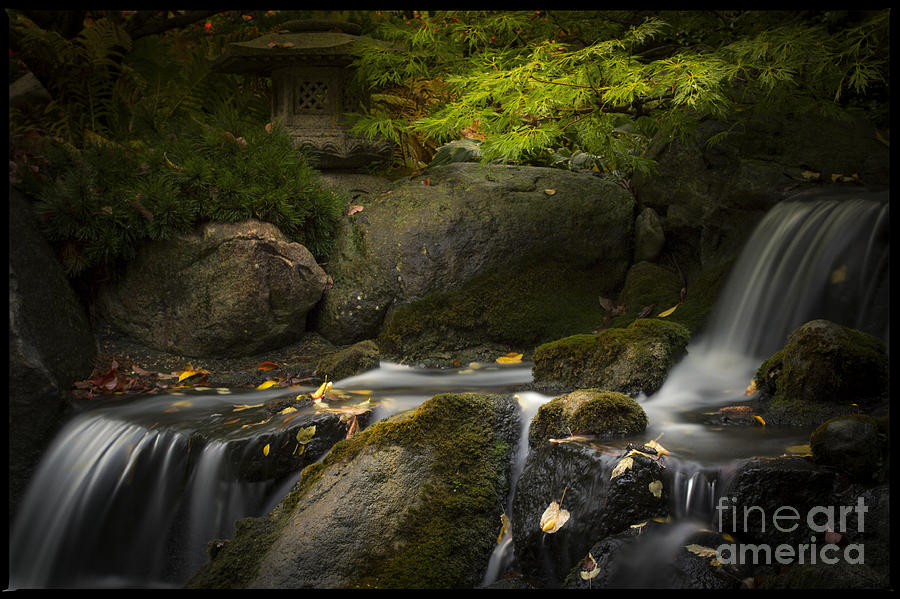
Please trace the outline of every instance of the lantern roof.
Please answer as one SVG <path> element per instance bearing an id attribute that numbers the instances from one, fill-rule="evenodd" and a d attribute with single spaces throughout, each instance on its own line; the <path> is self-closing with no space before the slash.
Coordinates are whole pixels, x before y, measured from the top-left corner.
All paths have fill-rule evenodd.
<path id="1" fill-rule="evenodd" d="M 360 26 L 352 23 L 312 19 L 288 21 L 282 24 L 274 31 L 251 41 L 230 43 L 221 57 L 213 61 L 212 70 L 229 73 L 246 73 L 269 74 L 273 68 L 288 66 L 295 63 L 302 66 L 323 65 L 345 66 L 353 60 L 353 46 L 362 38 L 358 35 L 361 31 Z"/>

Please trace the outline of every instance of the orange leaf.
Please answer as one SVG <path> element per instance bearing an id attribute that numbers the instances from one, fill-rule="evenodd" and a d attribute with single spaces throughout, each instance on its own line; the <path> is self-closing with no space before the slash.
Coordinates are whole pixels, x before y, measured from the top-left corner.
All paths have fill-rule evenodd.
<path id="1" fill-rule="evenodd" d="M 257 370 L 264 371 L 269 371 L 274 370 L 279 368 L 278 364 L 268 361 L 264 361 L 257 365 Z"/>
<path id="2" fill-rule="evenodd" d="M 351 216 L 356 213 L 359 212 L 363 211 L 363 206 L 355 205 L 351 205 L 348 210 L 347 215 L 347 216 Z"/>

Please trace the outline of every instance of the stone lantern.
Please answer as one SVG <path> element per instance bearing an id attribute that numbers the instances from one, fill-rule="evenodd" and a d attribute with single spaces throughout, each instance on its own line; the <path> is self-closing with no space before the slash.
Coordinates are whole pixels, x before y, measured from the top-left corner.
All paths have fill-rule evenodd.
<path id="1" fill-rule="evenodd" d="M 222 72 L 264 75 L 272 78 L 272 119 L 279 122 L 293 137 L 295 145 L 307 149 L 316 160 L 316 168 L 348 170 L 363 168 L 374 161 L 389 160 L 393 148 L 390 142 L 366 139 L 352 134 L 341 123 L 344 112 L 357 111 L 367 98 L 351 95 L 348 85 L 352 76 L 350 65 L 353 59 L 353 48 L 361 39 L 359 26 L 349 23 L 315 20 L 297 20 L 283 23 L 277 31 L 263 36 L 253 41 L 229 44 L 222 56 L 213 63 L 213 69 Z"/>

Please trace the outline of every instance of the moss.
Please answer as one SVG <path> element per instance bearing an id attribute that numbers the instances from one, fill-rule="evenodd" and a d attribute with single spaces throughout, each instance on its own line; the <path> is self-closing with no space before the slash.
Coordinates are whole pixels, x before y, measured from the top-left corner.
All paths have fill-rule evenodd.
<path id="1" fill-rule="evenodd" d="M 644 430 L 647 425 L 647 417 L 641 406 L 632 398 L 624 394 L 596 389 L 583 389 L 556 398 L 540 407 L 533 420 L 529 432 L 529 444 L 535 447 L 554 437 L 558 438 L 574 434 L 593 434 L 605 437 L 615 437 L 633 434 Z"/>
<path id="2" fill-rule="evenodd" d="M 347 348 L 322 358 L 317 364 L 316 375 L 322 377 L 326 376 L 331 380 L 335 381 L 352 376 L 360 372 L 377 367 L 379 349 L 373 340 L 365 340 L 357 343 Z"/>
<path id="3" fill-rule="evenodd" d="M 541 345 L 535 350 L 533 373 L 535 381 L 553 382 L 572 387 L 597 387 L 625 393 L 639 392 L 652 393 L 660 387 L 672 365 L 683 355 L 690 335 L 688 330 L 680 324 L 659 319 L 639 319 L 627 328 L 606 329 L 597 334 L 571 336 Z"/>
<path id="4" fill-rule="evenodd" d="M 779 350 L 760 365 L 754 377 L 757 389 L 763 397 L 768 398 L 774 397 L 777 392 L 777 382 L 781 374 L 782 368 L 782 363 L 784 350 Z"/>
<path id="5" fill-rule="evenodd" d="M 421 490 L 421 508 L 412 510 L 400 528 L 402 549 L 387 559 L 371 564 L 354 585 L 360 587 L 426 587 L 445 588 L 458 586 L 470 576 L 475 565 L 487 560 L 494 542 L 500 506 L 508 490 L 504 485 L 512 447 L 503 432 L 505 426 L 512 426 L 501 412 L 500 397 L 467 393 L 436 395 L 415 409 L 382 421 L 335 445 L 323 460 L 304 469 L 296 486 L 266 519 L 253 519 L 252 527 L 244 527 L 190 583 L 191 587 L 245 586 L 256 576 L 262 557 L 277 537 L 302 499 L 331 466 L 351 461 L 368 447 L 398 446 L 418 449 L 439 457 Z"/>
<path id="6" fill-rule="evenodd" d="M 580 332 L 598 328 L 606 315 L 597 298 L 607 292 L 603 287 L 604 269 L 580 269 L 568 263 L 550 260 L 530 259 L 476 277 L 459 289 L 441 294 L 433 294 L 396 308 L 378 338 L 378 344 L 386 352 L 411 357 L 418 357 L 436 349 L 459 349 L 486 342 L 492 342 L 523 351 L 547 341 Z"/>

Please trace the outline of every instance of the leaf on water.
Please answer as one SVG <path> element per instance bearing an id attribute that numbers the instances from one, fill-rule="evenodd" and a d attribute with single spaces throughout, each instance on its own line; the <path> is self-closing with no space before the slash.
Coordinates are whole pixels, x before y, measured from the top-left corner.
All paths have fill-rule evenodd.
<path id="1" fill-rule="evenodd" d="M 830 280 L 831 284 L 837 284 L 845 281 L 847 276 L 847 265 L 845 264 L 836 269 L 832 272 L 830 276 Z"/>
<path id="2" fill-rule="evenodd" d="M 821 173 L 807 170 L 802 170 L 801 175 L 804 179 L 811 180 L 819 180 L 821 176 Z"/>
<path id="3" fill-rule="evenodd" d="M 632 468 L 633 464 L 633 459 L 630 457 L 625 457 L 619 462 L 613 470 L 610 479 L 611 480 L 625 472 L 627 470 Z"/>
<path id="4" fill-rule="evenodd" d="M 267 423 L 271 420 L 271 417 L 258 422 L 242 425 L 241 429 L 260 425 Z"/>
<path id="5" fill-rule="evenodd" d="M 236 418 L 222 423 L 224 425 L 228 425 L 233 424 L 239 422 L 240 419 Z"/>
<path id="6" fill-rule="evenodd" d="M 552 501 L 541 516 L 540 523 L 541 530 L 549 534 L 552 534 L 558 531 L 568 520 L 570 516 L 569 511 L 560 508 L 556 501 Z"/>
<path id="7" fill-rule="evenodd" d="M 600 569 L 596 561 L 590 552 L 587 557 L 583 561 L 582 567 L 580 575 L 583 580 L 589 580 L 595 578 L 600 571 Z"/>
<path id="8" fill-rule="evenodd" d="M 522 360 L 523 354 L 514 352 L 497 358 L 495 362 L 503 364 L 520 363 Z"/>
<path id="9" fill-rule="evenodd" d="M 762 426 L 766 426 L 766 421 L 761 417 L 757 415 L 754 415 L 754 417 L 757 421 L 761 423 Z"/>
<path id="10" fill-rule="evenodd" d="M 649 491 L 658 499 L 661 498 L 663 486 L 662 482 L 658 480 L 655 480 L 648 484 Z"/>
<path id="11" fill-rule="evenodd" d="M 652 459 L 658 459 L 658 455 L 651 455 L 647 453 L 640 451 L 636 449 L 632 449 L 627 452 L 625 457 L 630 459 L 629 456 L 638 455 Z"/>
<path id="12" fill-rule="evenodd" d="M 172 403 L 172 407 L 190 407 L 192 404 L 192 402 L 188 400 L 182 400 Z"/>
<path id="13" fill-rule="evenodd" d="M 257 369 L 259 371 L 269 371 L 278 369 L 279 367 L 275 362 L 265 361 L 258 364 Z"/>
<path id="14" fill-rule="evenodd" d="M 313 400 L 317 400 L 322 399 L 325 395 L 332 387 L 332 383 L 327 381 L 322 383 L 316 391 L 310 394 Z"/>
<path id="15" fill-rule="evenodd" d="M 265 403 L 261 403 L 257 404 L 252 404 L 254 405 L 246 404 L 234 404 L 233 411 L 235 412 L 253 408 L 262 407 Z"/>
<path id="16" fill-rule="evenodd" d="M 316 433 L 316 424 L 308 427 L 298 430 L 296 437 L 297 442 L 302 445 L 306 445 L 312 441 Z"/>
<path id="17" fill-rule="evenodd" d="M 659 523 L 670 523 L 671 521 L 671 516 L 666 516 L 665 518 L 659 517 L 655 517 L 651 519 L 653 521 Z"/>
<path id="18" fill-rule="evenodd" d="M 703 546 L 696 544 L 685 545 L 685 547 L 687 550 L 701 557 L 709 557 L 713 558 L 716 557 L 716 549 Z"/>
<path id="19" fill-rule="evenodd" d="M 554 439 L 552 438 L 548 440 L 551 444 L 555 444 L 575 442 L 586 441 L 591 441 L 596 439 L 596 435 L 572 435 L 566 438 L 558 439 Z"/>
<path id="20" fill-rule="evenodd" d="M 278 381 L 271 380 L 267 381 L 266 381 L 258 386 L 255 390 L 264 390 L 278 385 Z"/>
<path id="21" fill-rule="evenodd" d="M 672 314 L 680 304 L 676 304 L 676 305 L 669 309 L 664 311 L 659 314 L 658 315 L 659 318 L 664 318 Z"/>
<path id="22" fill-rule="evenodd" d="M 268 456 L 270 449 L 270 444 L 266 444 L 263 448 L 263 454 L 264 456 Z"/>
<path id="23" fill-rule="evenodd" d="M 289 406 L 280 411 L 279 414 L 286 415 L 297 411 L 296 407 Z"/>
<path id="24" fill-rule="evenodd" d="M 179 383 L 189 378 L 199 374 L 210 374 L 210 371 L 203 369 L 194 369 L 190 363 L 185 370 L 175 373 L 178 377 L 178 381 Z"/>
<path id="25" fill-rule="evenodd" d="M 802 456 L 811 455 L 811 449 L 810 444 L 805 444 L 801 445 L 796 445 L 787 447 L 786 450 L 788 453 L 800 455 Z"/>

